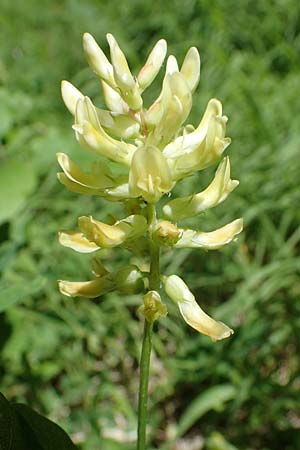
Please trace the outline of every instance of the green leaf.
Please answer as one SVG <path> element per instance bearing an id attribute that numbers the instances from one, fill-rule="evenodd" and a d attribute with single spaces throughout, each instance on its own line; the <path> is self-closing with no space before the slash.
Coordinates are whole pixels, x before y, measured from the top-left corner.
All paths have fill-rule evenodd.
<path id="1" fill-rule="evenodd" d="M 14 427 L 14 415 L 12 411 L 9 403 L 0 392 L 0 450 L 10 450 L 12 449 L 11 445 L 13 437 L 15 425 Z"/>
<path id="2" fill-rule="evenodd" d="M 15 404 L 8 402 L 4 396 L 0 392 L 0 450 L 76 450 L 76 447 L 66 433 L 57 425 L 53 422 L 39 414 L 27 406 L 22 404 Z"/>
<path id="3" fill-rule="evenodd" d="M 41 450 L 37 445 L 36 441 L 30 430 L 24 428 L 22 424 L 19 420 L 11 404 L 6 400 L 4 396 L 0 393 L 0 450 Z"/>
<path id="4" fill-rule="evenodd" d="M 27 198 L 33 191 L 36 185 L 37 178 L 31 163 L 27 161 L 21 161 L 13 159 L 9 160 L 1 161 L 0 168 L 0 223 L 6 221 L 16 214 L 24 204 Z"/>
<path id="5" fill-rule="evenodd" d="M 177 432 L 177 437 L 181 436 L 198 420 L 206 413 L 211 410 L 219 411 L 219 410 L 223 409 L 225 402 L 233 398 L 234 398 L 236 392 L 234 387 L 229 384 L 224 384 L 222 385 L 214 386 L 198 396 L 187 408 L 181 417 L 179 421 Z"/>
<path id="6" fill-rule="evenodd" d="M 34 411 L 34 410 L 23 404 L 12 404 L 12 405 L 18 417 L 26 423 L 26 427 L 32 432 L 38 444 L 37 450 L 76 450 L 76 447 L 63 429 L 53 422 Z M 29 450 L 35 450 L 34 448 Z"/>
<path id="7" fill-rule="evenodd" d="M 0 287 L 0 312 L 5 310 L 24 300 L 25 298 L 38 292 L 44 287 L 46 281 L 44 277 L 39 277 L 31 281 L 12 283 L 8 285 L 3 283 Z"/>

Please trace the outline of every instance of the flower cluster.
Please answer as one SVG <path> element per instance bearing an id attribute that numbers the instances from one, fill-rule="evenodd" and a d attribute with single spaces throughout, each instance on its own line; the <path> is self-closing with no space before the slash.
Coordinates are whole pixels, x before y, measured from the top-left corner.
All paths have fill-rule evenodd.
<path id="1" fill-rule="evenodd" d="M 62 98 L 74 118 L 73 128 L 77 140 L 81 146 L 109 160 L 107 165 L 102 159 L 92 166 L 87 174 L 63 152 L 57 155 L 62 172 L 58 173 L 58 180 L 70 190 L 80 194 L 100 196 L 106 200 L 123 202 L 130 211 L 130 215 L 112 224 L 102 223 L 89 215 L 78 218 L 78 231 L 63 230 L 59 234 L 60 244 L 82 253 L 98 252 L 102 249 L 121 246 L 131 251 L 144 250 L 154 245 L 158 247 L 217 249 L 235 239 L 242 229 L 242 218 L 209 233 L 177 226 L 181 220 L 194 216 L 223 202 L 237 186 L 239 182 L 230 178 L 230 164 L 228 156 L 221 159 L 224 151 L 231 141 L 225 136 L 227 117 L 223 115 L 221 102 L 215 99 L 210 100 L 198 126 L 184 125 L 192 106 L 192 94 L 198 84 L 200 76 L 200 58 L 195 46 L 189 49 L 180 68 L 174 55 L 168 57 L 160 95 L 147 110 L 144 106 L 142 95 L 156 77 L 166 57 L 167 47 L 165 40 L 159 40 L 151 52 L 145 64 L 136 77 L 132 75 L 125 56 L 113 36 L 108 34 L 107 39 L 110 50 L 110 62 L 92 36 L 86 33 L 83 39 L 84 50 L 89 64 L 100 80 L 107 110 L 98 108 L 72 84 L 66 81 L 62 81 Z M 60 281 L 58 286 L 64 295 L 94 298 L 113 290 L 128 293 L 145 292 L 143 311 L 148 320 L 153 320 L 167 312 L 157 289 L 153 290 L 145 274 L 136 265 L 130 265 L 114 273 L 109 272 L 97 257 L 92 262 L 93 280 L 80 282 Z M 166 293 L 177 305 L 185 321 L 192 327 L 216 340 L 229 336 L 233 332 L 227 326 L 214 320 L 204 313 L 184 282 L 176 275 L 160 277 Z M 167 201 L 162 208 L 163 217 L 157 219 L 154 206 L 166 194 L 170 192 L 178 181 L 221 160 L 214 176 L 207 189 L 199 193 Z M 111 166 L 123 165 L 123 173 L 115 174 Z M 151 221 L 146 213 L 152 207 Z"/>

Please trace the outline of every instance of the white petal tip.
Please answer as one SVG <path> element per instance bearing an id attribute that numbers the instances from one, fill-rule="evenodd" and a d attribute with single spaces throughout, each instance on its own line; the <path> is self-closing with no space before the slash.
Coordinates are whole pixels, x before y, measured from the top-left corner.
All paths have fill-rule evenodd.
<path id="1" fill-rule="evenodd" d="M 234 331 L 221 322 L 218 323 L 223 327 L 226 327 L 223 332 L 216 336 L 210 336 L 212 341 L 214 342 L 222 340 L 227 338 L 234 334 Z"/>
<path id="2" fill-rule="evenodd" d="M 90 33 L 86 32 L 83 35 L 83 41 L 86 42 L 90 41 L 94 41 L 94 39 L 92 35 Z"/>
<path id="3" fill-rule="evenodd" d="M 114 45 L 116 41 L 114 37 L 111 33 L 107 33 L 106 36 L 107 41 L 109 45 L 110 46 Z"/>
<path id="4" fill-rule="evenodd" d="M 60 292 L 64 295 L 70 297 L 74 296 L 69 292 L 67 286 L 68 284 L 69 283 L 63 280 L 58 280 L 58 287 Z"/>

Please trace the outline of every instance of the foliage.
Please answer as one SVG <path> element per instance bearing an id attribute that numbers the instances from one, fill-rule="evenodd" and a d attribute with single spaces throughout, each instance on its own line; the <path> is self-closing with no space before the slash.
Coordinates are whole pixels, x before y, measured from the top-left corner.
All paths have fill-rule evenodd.
<path id="1" fill-rule="evenodd" d="M 76 448 L 62 429 L 27 406 L 22 404 L 9 403 L 4 396 L 0 393 L 0 435 L 1 449 L 6 450 L 26 450 L 30 448 L 32 450 L 54 450 L 58 448 L 62 450 L 76 450 Z"/>
<path id="2" fill-rule="evenodd" d="M 89 257 L 80 257 L 59 247 L 56 237 L 57 228 L 73 228 L 75 217 L 101 211 L 101 217 L 114 215 L 119 207 L 100 200 L 68 193 L 56 181 L 55 153 L 62 150 L 82 162 L 86 154 L 78 149 L 69 126 L 72 122 L 59 97 L 59 83 L 62 78 L 68 79 L 97 101 L 98 82 L 85 68 L 81 46 L 82 32 L 89 31 L 103 45 L 106 31 L 112 32 L 124 48 L 133 68 L 140 65 L 152 45 L 162 36 L 171 44 L 170 52 L 182 56 L 188 46 L 197 45 L 202 56 L 202 75 L 190 121 L 196 124 L 208 99 L 214 95 L 220 98 L 229 117 L 228 134 L 234 140 L 229 149 L 234 176 L 240 180 L 240 186 L 224 204 L 202 216 L 199 225 L 208 230 L 243 214 L 247 228 L 238 242 L 220 253 L 197 253 L 186 250 L 165 253 L 163 262 L 171 275 L 178 268 L 204 308 L 233 327 L 236 334 L 226 342 L 215 344 L 185 327 L 175 311 L 157 324 L 154 341 L 153 376 L 151 387 L 151 440 L 153 448 L 179 450 L 196 436 L 202 437 L 204 449 L 276 450 L 297 448 L 300 424 L 299 393 L 300 292 L 299 223 L 299 102 L 297 96 L 300 74 L 298 54 L 300 49 L 298 4 L 296 0 L 242 1 L 173 0 L 169 2 L 109 1 L 44 0 L 43 5 L 35 0 L 10 2 L 2 0 L 0 24 L 1 41 L 0 78 L 1 187 L 0 192 L 0 268 L 2 275 L 0 287 L 1 388 L 9 400 L 25 403 L 59 423 L 82 449 L 132 449 L 136 422 L 137 365 L 142 331 L 136 312 L 140 299 L 134 296 L 118 297 L 112 293 L 99 301 L 80 301 L 65 299 L 57 292 L 56 278 L 88 279 Z M 214 172 L 189 178 L 181 190 L 182 195 L 205 186 Z M 107 250 L 107 265 L 122 267 L 122 258 Z"/>

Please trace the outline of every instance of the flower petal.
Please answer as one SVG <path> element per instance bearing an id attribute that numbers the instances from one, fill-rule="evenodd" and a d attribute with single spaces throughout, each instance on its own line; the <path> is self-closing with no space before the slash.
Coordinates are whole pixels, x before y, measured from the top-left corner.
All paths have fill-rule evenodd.
<path id="1" fill-rule="evenodd" d="M 96 251 L 101 248 L 94 243 L 90 241 L 80 232 L 73 231 L 67 230 L 63 230 L 58 233 L 58 237 L 60 244 L 64 246 L 72 249 L 80 253 L 91 253 Z"/>
<path id="2" fill-rule="evenodd" d="M 144 234 L 147 228 L 147 222 L 143 215 L 132 215 L 122 220 L 118 221 L 112 226 L 96 220 L 92 217 L 83 216 L 78 219 L 79 228 L 87 238 L 88 240 L 96 243 L 100 247 L 105 248 L 109 248 L 121 245 L 124 242 L 129 239 L 133 239 Z"/>
<path id="3" fill-rule="evenodd" d="M 186 323 L 199 332 L 208 336 L 214 341 L 223 339 L 230 336 L 234 332 L 222 322 L 216 321 L 206 314 L 197 303 L 194 296 L 181 278 L 175 275 L 173 275 L 164 278 L 164 284 L 166 292 L 171 299 L 177 304 L 181 314 Z"/>
<path id="4" fill-rule="evenodd" d="M 71 297 L 78 297 L 95 298 L 100 296 L 112 290 L 114 286 L 114 284 L 111 279 L 107 276 L 103 276 L 90 281 L 80 282 L 74 282 L 63 280 L 58 280 L 59 288 L 60 292 L 64 295 Z"/>
<path id="5" fill-rule="evenodd" d="M 75 124 L 72 128 L 75 130 L 77 139 L 81 145 L 92 151 L 122 164 L 129 165 L 133 154 L 136 149 L 134 145 L 113 139 L 106 133 L 101 125 L 95 108 L 86 96 L 83 100 L 78 100 L 76 107 Z"/>
<path id="6" fill-rule="evenodd" d="M 132 197 L 143 197 L 144 200 L 150 203 L 154 203 L 158 201 L 163 194 L 169 191 L 173 187 L 173 183 L 170 170 L 164 157 L 160 151 L 155 146 L 146 146 L 138 149 L 133 156 L 129 176 L 129 190 Z"/>
<path id="7" fill-rule="evenodd" d="M 69 158 L 67 154 L 61 153 L 57 153 L 57 159 L 66 176 L 72 181 L 85 187 L 98 190 L 98 189 L 102 190 L 106 188 L 115 186 L 115 181 L 109 169 L 106 165 L 94 165 L 94 173 L 88 174 L 82 171 L 80 167 Z"/>
<path id="8" fill-rule="evenodd" d="M 188 230 L 180 229 L 182 233 L 181 237 L 174 247 L 181 248 L 201 248 L 209 250 L 217 249 L 231 242 L 235 237 L 238 234 L 242 231 L 243 227 L 243 219 L 239 218 L 228 224 L 214 231 L 210 232 L 203 232 L 192 230 Z"/>
<path id="9" fill-rule="evenodd" d="M 102 80 L 101 82 L 103 93 L 104 100 L 107 107 L 110 111 L 115 112 L 120 114 L 124 114 L 128 112 L 129 111 L 129 107 L 126 102 L 122 99 L 121 95 L 115 89 L 111 88 L 109 84 Z"/>
<path id="10" fill-rule="evenodd" d="M 218 160 L 223 152 L 231 142 L 230 138 L 225 137 L 227 117 L 222 115 L 222 105 L 218 100 L 214 99 L 209 101 L 203 117 L 198 127 L 193 131 L 189 133 L 185 133 L 166 146 L 162 152 L 168 160 L 170 165 L 173 169 L 176 180 L 184 177 L 196 171 L 201 170 L 209 166 Z"/>
<path id="11" fill-rule="evenodd" d="M 67 189 L 73 192 L 84 195 L 103 195 L 103 190 L 89 188 L 71 180 L 63 172 L 59 172 L 58 174 L 57 172 L 57 177 L 60 183 L 64 185 Z"/>
<path id="12" fill-rule="evenodd" d="M 96 110 L 100 123 L 108 134 L 115 137 L 119 139 L 133 139 L 139 137 L 140 126 L 139 122 L 132 117 L 128 115 L 115 113 L 110 113 L 109 111 L 103 110 L 96 108 Z"/>
<path id="13" fill-rule="evenodd" d="M 205 210 L 213 207 L 219 204 L 225 200 L 229 194 L 231 192 L 238 186 L 239 182 L 236 180 L 231 180 L 230 175 L 230 166 L 229 157 L 225 157 L 217 169 L 214 179 L 205 190 L 197 194 L 172 200 L 163 207 L 163 211 L 166 216 L 171 219 L 177 221 L 196 215 Z"/>
<path id="14" fill-rule="evenodd" d="M 119 185 L 112 188 L 109 188 L 105 189 L 103 197 L 111 201 L 123 201 L 126 199 L 130 198 L 129 187 L 128 183 L 124 183 Z"/>

